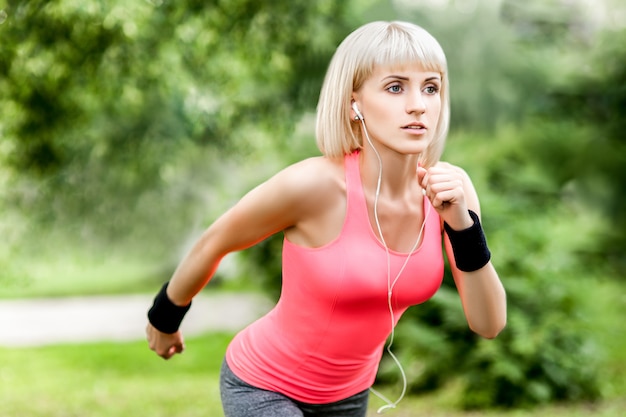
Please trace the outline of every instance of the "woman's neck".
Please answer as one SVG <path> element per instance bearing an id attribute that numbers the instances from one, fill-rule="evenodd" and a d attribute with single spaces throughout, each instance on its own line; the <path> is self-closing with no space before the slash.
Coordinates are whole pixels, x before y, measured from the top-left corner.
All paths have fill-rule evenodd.
<path id="1" fill-rule="evenodd" d="M 379 160 L 376 153 L 369 147 L 361 151 L 360 160 L 360 168 L 363 185 L 369 190 L 376 191 L 379 175 L 381 175 L 381 180 L 380 195 L 390 199 L 404 198 L 409 193 L 413 193 L 417 184 L 417 170 L 419 155 L 406 155 L 390 152 L 379 152 L 382 169 L 381 173 Z"/>

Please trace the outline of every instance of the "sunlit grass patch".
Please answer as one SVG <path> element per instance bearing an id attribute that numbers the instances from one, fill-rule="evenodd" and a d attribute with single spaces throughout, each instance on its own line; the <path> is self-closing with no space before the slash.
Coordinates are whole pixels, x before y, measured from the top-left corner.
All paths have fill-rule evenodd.
<path id="1" fill-rule="evenodd" d="M 164 361 L 149 350 L 145 342 L 123 343 L 103 343 L 0 350 L 3 364 L 0 368 L 0 416 L 36 417 L 87 416 L 91 417 L 148 415 L 153 416 L 221 416 L 218 383 L 219 369 L 226 346 L 232 336 L 224 334 L 213 334 L 208 336 L 187 340 L 187 351 L 169 361 Z"/>

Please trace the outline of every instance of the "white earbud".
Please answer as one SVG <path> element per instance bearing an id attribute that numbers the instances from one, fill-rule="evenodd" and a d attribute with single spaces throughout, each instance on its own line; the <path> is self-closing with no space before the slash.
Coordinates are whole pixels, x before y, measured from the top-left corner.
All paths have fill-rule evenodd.
<path id="1" fill-rule="evenodd" d="M 355 120 L 364 120 L 364 118 L 359 109 L 356 103 L 357 102 L 352 102 L 352 108 L 355 112 L 356 114 L 356 116 Z"/>

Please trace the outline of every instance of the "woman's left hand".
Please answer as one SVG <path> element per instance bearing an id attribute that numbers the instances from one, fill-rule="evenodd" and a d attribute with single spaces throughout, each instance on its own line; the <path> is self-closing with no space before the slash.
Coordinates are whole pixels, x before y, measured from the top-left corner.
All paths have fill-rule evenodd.
<path id="1" fill-rule="evenodd" d="M 425 192 L 432 205 L 446 223 L 455 230 L 462 230 L 472 226 L 473 221 L 469 215 L 465 192 L 465 180 L 466 174 L 460 169 L 450 164 L 441 162 L 436 165 L 428 169 L 418 167 L 417 172 L 418 182 Z"/>

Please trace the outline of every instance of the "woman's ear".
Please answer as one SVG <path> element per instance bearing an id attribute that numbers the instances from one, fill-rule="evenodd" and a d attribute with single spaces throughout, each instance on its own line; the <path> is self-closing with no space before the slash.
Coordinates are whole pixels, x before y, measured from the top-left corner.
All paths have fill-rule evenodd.
<path id="1" fill-rule="evenodd" d="M 352 106 L 352 112 L 355 114 L 352 116 L 354 120 L 364 120 L 364 118 L 360 110 L 356 101 L 352 101 L 351 108 Z"/>
<path id="2" fill-rule="evenodd" d="M 358 118 L 360 117 L 362 118 L 362 114 L 359 107 L 358 102 L 359 97 L 357 93 L 353 91 L 351 97 L 351 101 L 350 105 L 351 110 L 350 114 L 351 120 L 357 121 L 362 119 Z"/>

